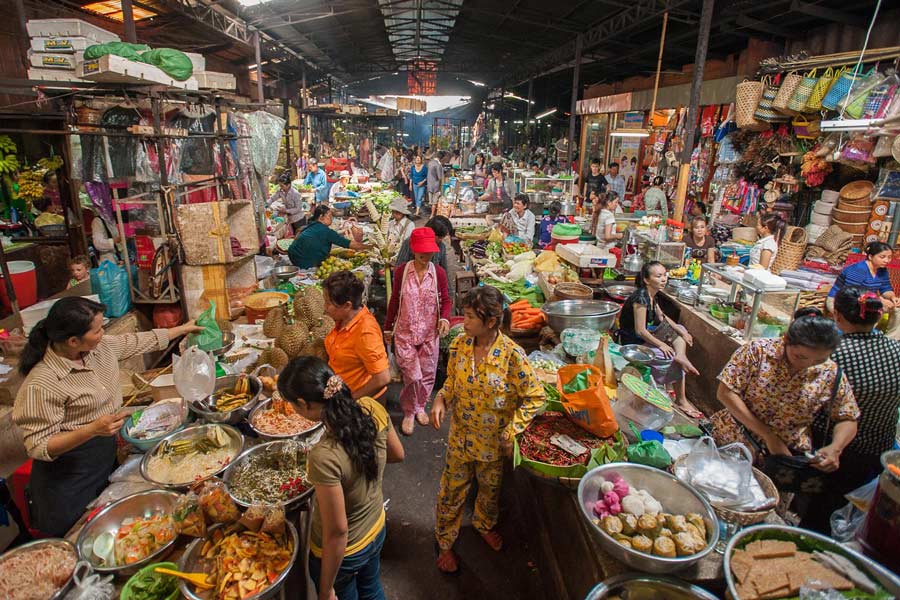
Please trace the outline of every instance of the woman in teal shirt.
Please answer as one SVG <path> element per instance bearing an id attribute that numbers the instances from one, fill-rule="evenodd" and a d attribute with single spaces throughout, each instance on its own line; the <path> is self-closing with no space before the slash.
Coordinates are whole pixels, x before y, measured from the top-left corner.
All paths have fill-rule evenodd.
<path id="1" fill-rule="evenodd" d="M 315 207 L 310 223 L 295 239 L 287 251 L 291 263 L 301 269 L 316 268 L 327 258 L 330 253 L 332 245 L 358 250 L 363 250 L 369 247 L 359 241 L 347 239 L 330 228 L 333 221 L 332 209 L 326 204 L 320 204 Z"/>

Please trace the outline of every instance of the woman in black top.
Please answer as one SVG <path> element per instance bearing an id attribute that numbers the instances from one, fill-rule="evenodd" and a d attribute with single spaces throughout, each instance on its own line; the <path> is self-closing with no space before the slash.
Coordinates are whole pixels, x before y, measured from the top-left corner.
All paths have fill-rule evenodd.
<path id="1" fill-rule="evenodd" d="M 659 261 L 652 261 L 643 265 L 640 274 L 636 279 L 637 289 L 628 297 L 620 313 L 618 336 L 620 345 L 639 344 L 649 346 L 662 356 L 673 360 L 672 365 L 694 375 L 700 374 L 686 356 L 687 345 L 692 345 L 692 337 L 682 325 L 677 324 L 665 314 L 658 304 L 657 294 L 665 288 L 668 275 L 667 269 Z M 677 406 L 689 416 L 698 418 L 703 416 L 686 398 L 683 372 L 680 377 L 670 370 L 665 376 L 663 383 L 674 383 Z"/>

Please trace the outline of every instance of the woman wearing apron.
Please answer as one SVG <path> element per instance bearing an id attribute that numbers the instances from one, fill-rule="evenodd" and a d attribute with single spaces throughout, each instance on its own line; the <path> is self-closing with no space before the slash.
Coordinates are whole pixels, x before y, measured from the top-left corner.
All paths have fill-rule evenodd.
<path id="1" fill-rule="evenodd" d="M 103 317 L 105 306 L 82 297 L 65 297 L 55 303 L 46 318 L 37 324 L 31 332 L 20 362 L 20 371 L 25 377 L 15 400 L 13 419 L 22 431 L 27 454 L 34 459 L 29 489 L 32 524 L 45 535 L 62 537 L 83 514 L 87 505 L 105 488 L 116 461 L 116 435 L 127 413 L 120 412 L 122 402 L 118 362 L 139 354 L 167 349 L 170 338 L 201 330 L 192 322 L 173 328 L 118 336 L 104 336 Z"/>

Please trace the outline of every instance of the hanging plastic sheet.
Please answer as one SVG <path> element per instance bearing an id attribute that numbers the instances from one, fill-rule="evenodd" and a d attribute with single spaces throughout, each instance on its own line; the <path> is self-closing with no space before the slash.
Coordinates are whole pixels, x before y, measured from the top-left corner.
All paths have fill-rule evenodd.
<path id="1" fill-rule="evenodd" d="M 107 182 L 108 176 L 103 137 L 99 135 L 81 135 L 82 161 L 82 174 L 84 182 Z"/>
<path id="2" fill-rule="evenodd" d="M 115 222 L 110 189 L 108 184 L 100 182 L 90 181 L 86 181 L 84 184 L 86 190 L 97 213 L 108 222 Z"/>
<path id="3" fill-rule="evenodd" d="M 117 179 L 135 176 L 136 166 L 135 158 L 138 142 L 136 138 L 128 136 L 113 136 L 106 138 L 108 147 L 112 177 Z M 125 134 L 128 127 L 139 123 L 141 119 L 139 112 L 134 108 L 115 106 L 105 111 L 101 118 L 101 124 L 106 130 Z"/>
<path id="4" fill-rule="evenodd" d="M 183 144 L 181 155 L 181 173 L 195 175 L 214 175 L 214 164 L 213 147 L 211 138 L 189 137 Z M 183 108 L 171 121 L 172 126 L 187 129 L 190 136 L 201 134 L 207 135 L 215 133 L 215 113 L 210 110 L 203 110 L 191 111 Z"/>
<path id="5" fill-rule="evenodd" d="M 254 167 L 261 177 L 269 177 L 276 164 L 286 121 L 265 111 L 256 111 L 245 115 L 251 130 L 250 148 Z"/>

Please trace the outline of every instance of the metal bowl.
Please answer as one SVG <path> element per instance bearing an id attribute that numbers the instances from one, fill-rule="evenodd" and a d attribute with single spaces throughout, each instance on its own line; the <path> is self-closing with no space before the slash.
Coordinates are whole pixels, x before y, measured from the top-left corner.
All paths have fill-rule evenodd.
<path id="1" fill-rule="evenodd" d="M 783 525 L 762 524 L 741 530 L 729 540 L 724 553 L 724 571 L 727 588 L 731 598 L 741 600 L 731 569 L 731 558 L 735 550 L 756 539 L 767 539 L 788 540 L 793 537 L 797 543 L 798 549 L 803 550 L 803 540 L 813 541 L 818 548 L 834 552 L 850 560 L 871 579 L 883 586 L 892 596 L 900 598 L 900 577 L 866 556 L 839 543 L 833 539 L 805 529 Z"/>
<path id="2" fill-rule="evenodd" d="M 223 478 L 229 494 L 234 501 L 239 505 L 245 508 L 249 508 L 253 503 L 242 500 L 233 494 L 231 490 L 231 482 L 235 475 L 236 471 L 252 457 L 258 454 L 265 453 L 278 449 L 283 445 L 293 440 L 279 440 L 257 445 L 250 448 L 244 452 L 228 466 L 224 473 Z M 287 510 L 309 497 L 313 494 L 314 489 L 311 485 L 307 490 L 295 497 L 285 501 L 274 501 L 266 505 L 281 505 Z M 308 445 L 304 448 L 308 453 Z"/>
<path id="3" fill-rule="evenodd" d="M 279 574 L 269 587 L 258 594 L 244 598 L 243 600 L 264 600 L 276 597 L 292 567 L 296 562 L 299 546 L 299 537 L 295 526 L 290 521 L 286 521 L 286 529 L 292 541 L 292 555 L 287 567 Z M 198 572 L 209 573 L 212 565 L 201 558 L 200 554 L 203 546 L 211 538 L 208 534 L 207 539 L 199 538 L 193 541 L 187 548 L 178 562 L 178 570 L 182 572 Z M 196 594 L 194 586 L 180 579 L 179 587 L 183 596 L 191 600 L 211 600 L 213 590 Z M 224 526 L 217 525 L 208 529 L 209 533 Z"/>
<path id="4" fill-rule="evenodd" d="M 18 555 L 27 553 L 45 546 L 56 546 L 64 548 L 72 553 L 77 563 L 78 557 L 78 553 L 75 546 L 70 541 L 60 538 L 48 538 L 31 541 L 16 547 L 0 556 L 0 569 L 2 569 L 2 564 L 6 561 Z M 64 597 L 72 586 L 74 574 L 77 569 L 77 565 L 74 565 L 73 572 L 62 587 L 55 592 L 48 600 L 58 600 Z"/>
<path id="5" fill-rule="evenodd" d="M 651 364 L 654 360 L 655 354 L 652 349 L 646 346 L 637 344 L 629 344 L 621 347 L 620 352 L 623 358 L 632 363 L 647 365 Z"/>
<path id="6" fill-rule="evenodd" d="M 165 490 L 149 490 L 127 496 L 105 507 L 84 525 L 77 538 L 76 545 L 80 559 L 88 562 L 93 570 L 102 574 L 112 573 L 127 576 L 133 575 L 146 565 L 162 560 L 171 550 L 177 539 L 177 535 L 150 555 L 142 560 L 127 565 L 103 566 L 93 552 L 93 542 L 100 535 L 108 532 L 115 535 L 125 518 L 144 518 L 159 514 L 171 514 L 179 497 L 178 493 Z"/>
<path id="7" fill-rule="evenodd" d="M 140 471 L 143 478 L 149 482 L 164 488 L 175 489 L 187 488 L 197 482 L 196 474 L 185 473 L 186 480 L 182 482 L 173 483 L 156 481 L 148 475 L 148 466 L 150 459 L 158 454 L 163 444 L 169 442 L 205 436 L 210 428 L 217 426 L 222 428 L 231 439 L 229 449 L 232 455 L 230 462 L 234 461 L 242 452 L 244 439 L 242 434 L 234 427 L 222 424 L 204 424 L 200 425 L 194 425 L 173 433 L 164 438 L 150 451 L 145 454 L 140 465 Z M 210 477 L 221 473 L 228 467 L 227 463 L 214 473 L 210 474 Z"/>
<path id="8" fill-rule="evenodd" d="M 249 380 L 250 399 L 244 405 L 227 412 L 221 412 L 213 410 L 208 410 L 203 406 L 212 406 L 212 396 L 202 400 L 203 404 L 196 402 L 188 402 L 190 410 L 200 417 L 208 422 L 235 425 L 244 420 L 259 400 L 262 390 L 262 384 L 258 377 L 251 375 L 243 375 Z M 214 393 L 222 390 L 234 388 L 239 375 L 226 375 L 215 379 Z"/>
<path id="9" fill-rule="evenodd" d="M 635 285 L 623 284 L 611 284 L 604 286 L 603 290 L 607 297 L 617 303 L 624 303 L 627 299 L 636 289 Z"/>
<path id="10" fill-rule="evenodd" d="M 235 341 L 235 336 L 233 332 L 222 332 L 222 346 L 219 348 L 209 352 L 215 357 L 220 358 L 230 351 L 234 345 Z M 182 353 L 187 349 L 188 345 L 189 336 L 185 336 L 179 344 L 179 348 Z"/>
<path id="11" fill-rule="evenodd" d="M 614 463 L 594 468 L 582 477 L 577 493 L 581 514 L 605 551 L 615 559 L 635 569 L 650 573 L 665 573 L 674 572 L 691 566 L 713 551 L 719 537 L 719 528 L 716 514 L 705 498 L 694 489 L 667 472 L 643 465 L 623 463 Z M 699 513 L 705 521 L 707 532 L 707 546 L 700 552 L 686 557 L 666 558 L 643 553 L 624 547 L 594 524 L 593 506 L 605 477 L 618 474 L 633 488 L 644 489 L 661 502 L 666 512 L 676 514 Z"/>
<path id="12" fill-rule="evenodd" d="M 642 598 L 651 599 L 664 598 L 668 600 L 717 600 L 715 596 L 704 589 L 681 580 L 665 576 L 634 573 L 626 573 L 605 580 L 593 588 L 588 594 L 585 600 L 607 600 L 613 598 Z"/>
<path id="13" fill-rule="evenodd" d="M 270 398 L 256 405 L 249 415 L 247 421 L 250 427 L 261 439 L 269 441 L 274 441 L 290 439 L 303 439 L 311 436 L 323 427 L 323 423 L 319 422 L 309 429 L 293 434 L 272 434 L 266 433 L 257 428 L 254 423 L 254 419 L 259 413 L 269 409 L 272 403 L 272 399 Z"/>
<path id="14" fill-rule="evenodd" d="M 600 331 L 606 331 L 612 327 L 622 306 L 612 302 L 593 300 L 562 300 L 545 304 L 541 309 L 546 316 L 550 327 L 557 333 L 561 333 L 565 328 L 585 328 Z"/>
<path id="15" fill-rule="evenodd" d="M 670 278 L 667 282 L 666 287 L 666 291 L 677 295 L 680 291 L 688 289 L 694 286 L 689 280 L 683 279 L 672 279 Z"/>
<path id="16" fill-rule="evenodd" d="M 285 281 L 290 279 L 297 275 L 298 271 L 297 267 L 290 265 L 281 265 L 274 268 L 273 274 L 278 280 Z"/>

